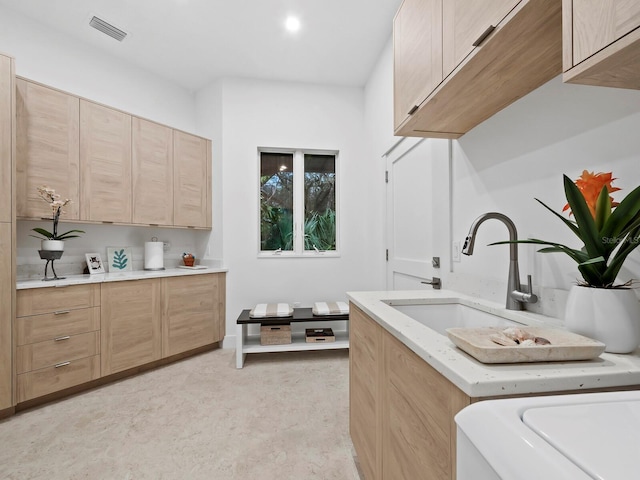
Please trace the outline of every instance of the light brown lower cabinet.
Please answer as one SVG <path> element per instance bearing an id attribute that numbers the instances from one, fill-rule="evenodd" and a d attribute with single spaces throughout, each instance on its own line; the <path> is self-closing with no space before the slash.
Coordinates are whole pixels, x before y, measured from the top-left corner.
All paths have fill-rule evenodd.
<path id="1" fill-rule="evenodd" d="M 163 358 L 220 341 L 224 337 L 225 307 L 225 273 L 199 275 L 163 278 Z"/>
<path id="2" fill-rule="evenodd" d="M 161 285 L 162 279 L 148 279 L 106 283 L 101 285 L 101 319 L 102 375 L 108 375 L 160 359 L 162 352 L 161 329 Z"/>
<path id="3" fill-rule="evenodd" d="M 163 358 L 197 349 L 221 341 L 225 333 L 226 273 L 210 273 L 195 275 L 77 285 L 60 288 L 44 288 L 22 289 L 17 292 L 17 315 L 13 336 L 15 347 L 14 371 L 17 381 L 17 404 L 116 373 L 155 362 Z"/>
<path id="4" fill-rule="evenodd" d="M 350 315 L 350 433 L 363 472 L 366 480 L 455 480 L 455 438 L 456 426 L 453 418 L 457 412 L 471 403 L 471 399 L 418 356 L 355 306 L 351 304 Z"/>

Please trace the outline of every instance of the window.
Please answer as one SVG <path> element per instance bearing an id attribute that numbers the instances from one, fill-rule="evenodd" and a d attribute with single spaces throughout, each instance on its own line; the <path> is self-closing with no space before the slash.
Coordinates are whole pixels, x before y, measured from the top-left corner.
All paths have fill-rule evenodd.
<path id="1" fill-rule="evenodd" d="M 336 254 L 338 241 L 337 178 L 337 152 L 294 150 L 285 150 L 259 149 L 260 173 L 260 252 L 264 255 L 298 256 Z"/>

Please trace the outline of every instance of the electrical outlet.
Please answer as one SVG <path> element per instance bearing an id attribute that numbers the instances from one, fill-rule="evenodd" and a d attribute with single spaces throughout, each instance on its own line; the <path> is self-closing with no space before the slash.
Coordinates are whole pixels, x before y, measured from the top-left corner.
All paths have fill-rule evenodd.
<path id="1" fill-rule="evenodd" d="M 454 241 L 452 244 L 452 258 L 453 262 L 461 262 L 461 254 L 460 241 Z"/>
<path id="2" fill-rule="evenodd" d="M 163 251 L 166 252 L 171 248 L 171 243 L 168 241 L 163 241 Z"/>

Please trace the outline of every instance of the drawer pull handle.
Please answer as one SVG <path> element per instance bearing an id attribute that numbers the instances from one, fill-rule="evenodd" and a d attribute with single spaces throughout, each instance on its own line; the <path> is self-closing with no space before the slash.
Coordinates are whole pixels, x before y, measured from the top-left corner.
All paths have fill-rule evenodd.
<path id="1" fill-rule="evenodd" d="M 419 107 L 418 105 L 415 105 L 409 110 L 408 115 L 411 115 L 417 111 Z"/>
<path id="2" fill-rule="evenodd" d="M 55 368 L 58 368 L 69 365 L 70 363 L 70 361 L 65 361 L 67 362 L 63 362 L 55 365 Z"/>
<path id="3" fill-rule="evenodd" d="M 496 27 L 492 25 L 490 25 L 478 38 L 472 45 L 476 47 L 483 43 L 484 40 L 494 31 Z"/>
<path id="4" fill-rule="evenodd" d="M 68 335 L 64 336 L 62 336 L 54 338 L 54 341 L 59 342 L 57 341 L 62 341 L 70 339 L 70 336 Z"/>
<path id="5" fill-rule="evenodd" d="M 64 310 L 66 311 L 56 311 L 55 310 L 54 315 L 59 315 L 68 314 L 71 312 L 68 310 Z"/>

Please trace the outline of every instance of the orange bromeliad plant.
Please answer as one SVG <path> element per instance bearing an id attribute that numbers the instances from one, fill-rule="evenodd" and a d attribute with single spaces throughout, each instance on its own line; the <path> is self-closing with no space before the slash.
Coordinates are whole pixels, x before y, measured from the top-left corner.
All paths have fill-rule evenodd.
<path id="1" fill-rule="evenodd" d="M 612 172 L 606 173 L 601 172 L 596 174 L 584 170 L 581 176 L 574 182 L 582 194 L 594 219 L 596 218 L 596 211 L 597 201 L 603 187 L 607 188 L 609 194 L 620 190 L 621 189 L 610 184 L 616 179 L 612 177 Z M 610 197 L 612 207 L 618 206 L 618 202 L 614 202 L 612 197 Z M 562 211 L 570 210 L 570 205 L 567 202 Z"/>
<path id="2" fill-rule="evenodd" d="M 594 174 L 585 170 L 575 182 L 563 175 L 565 195 L 568 202 L 563 211 L 570 209 L 575 221 L 569 220 L 553 210 L 537 198 L 536 200 L 564 222 L 567 227 L 582 241 L 583 245 L 579 250 L 565 245 L 532 238 L 515 242 L 547 245 L 538 252 L 563 252 L 576 261 L 584 281 L 579 283 L 585 286 L 601 288 L 620 288 L 628 285 L 614 285 L 617 276 L 628 255 L 640 245 L 640 187 L 636 188 L 617 204 L 609 194 L 621 190 L 610 184 L 615 180 L 610 172 Z"/>

